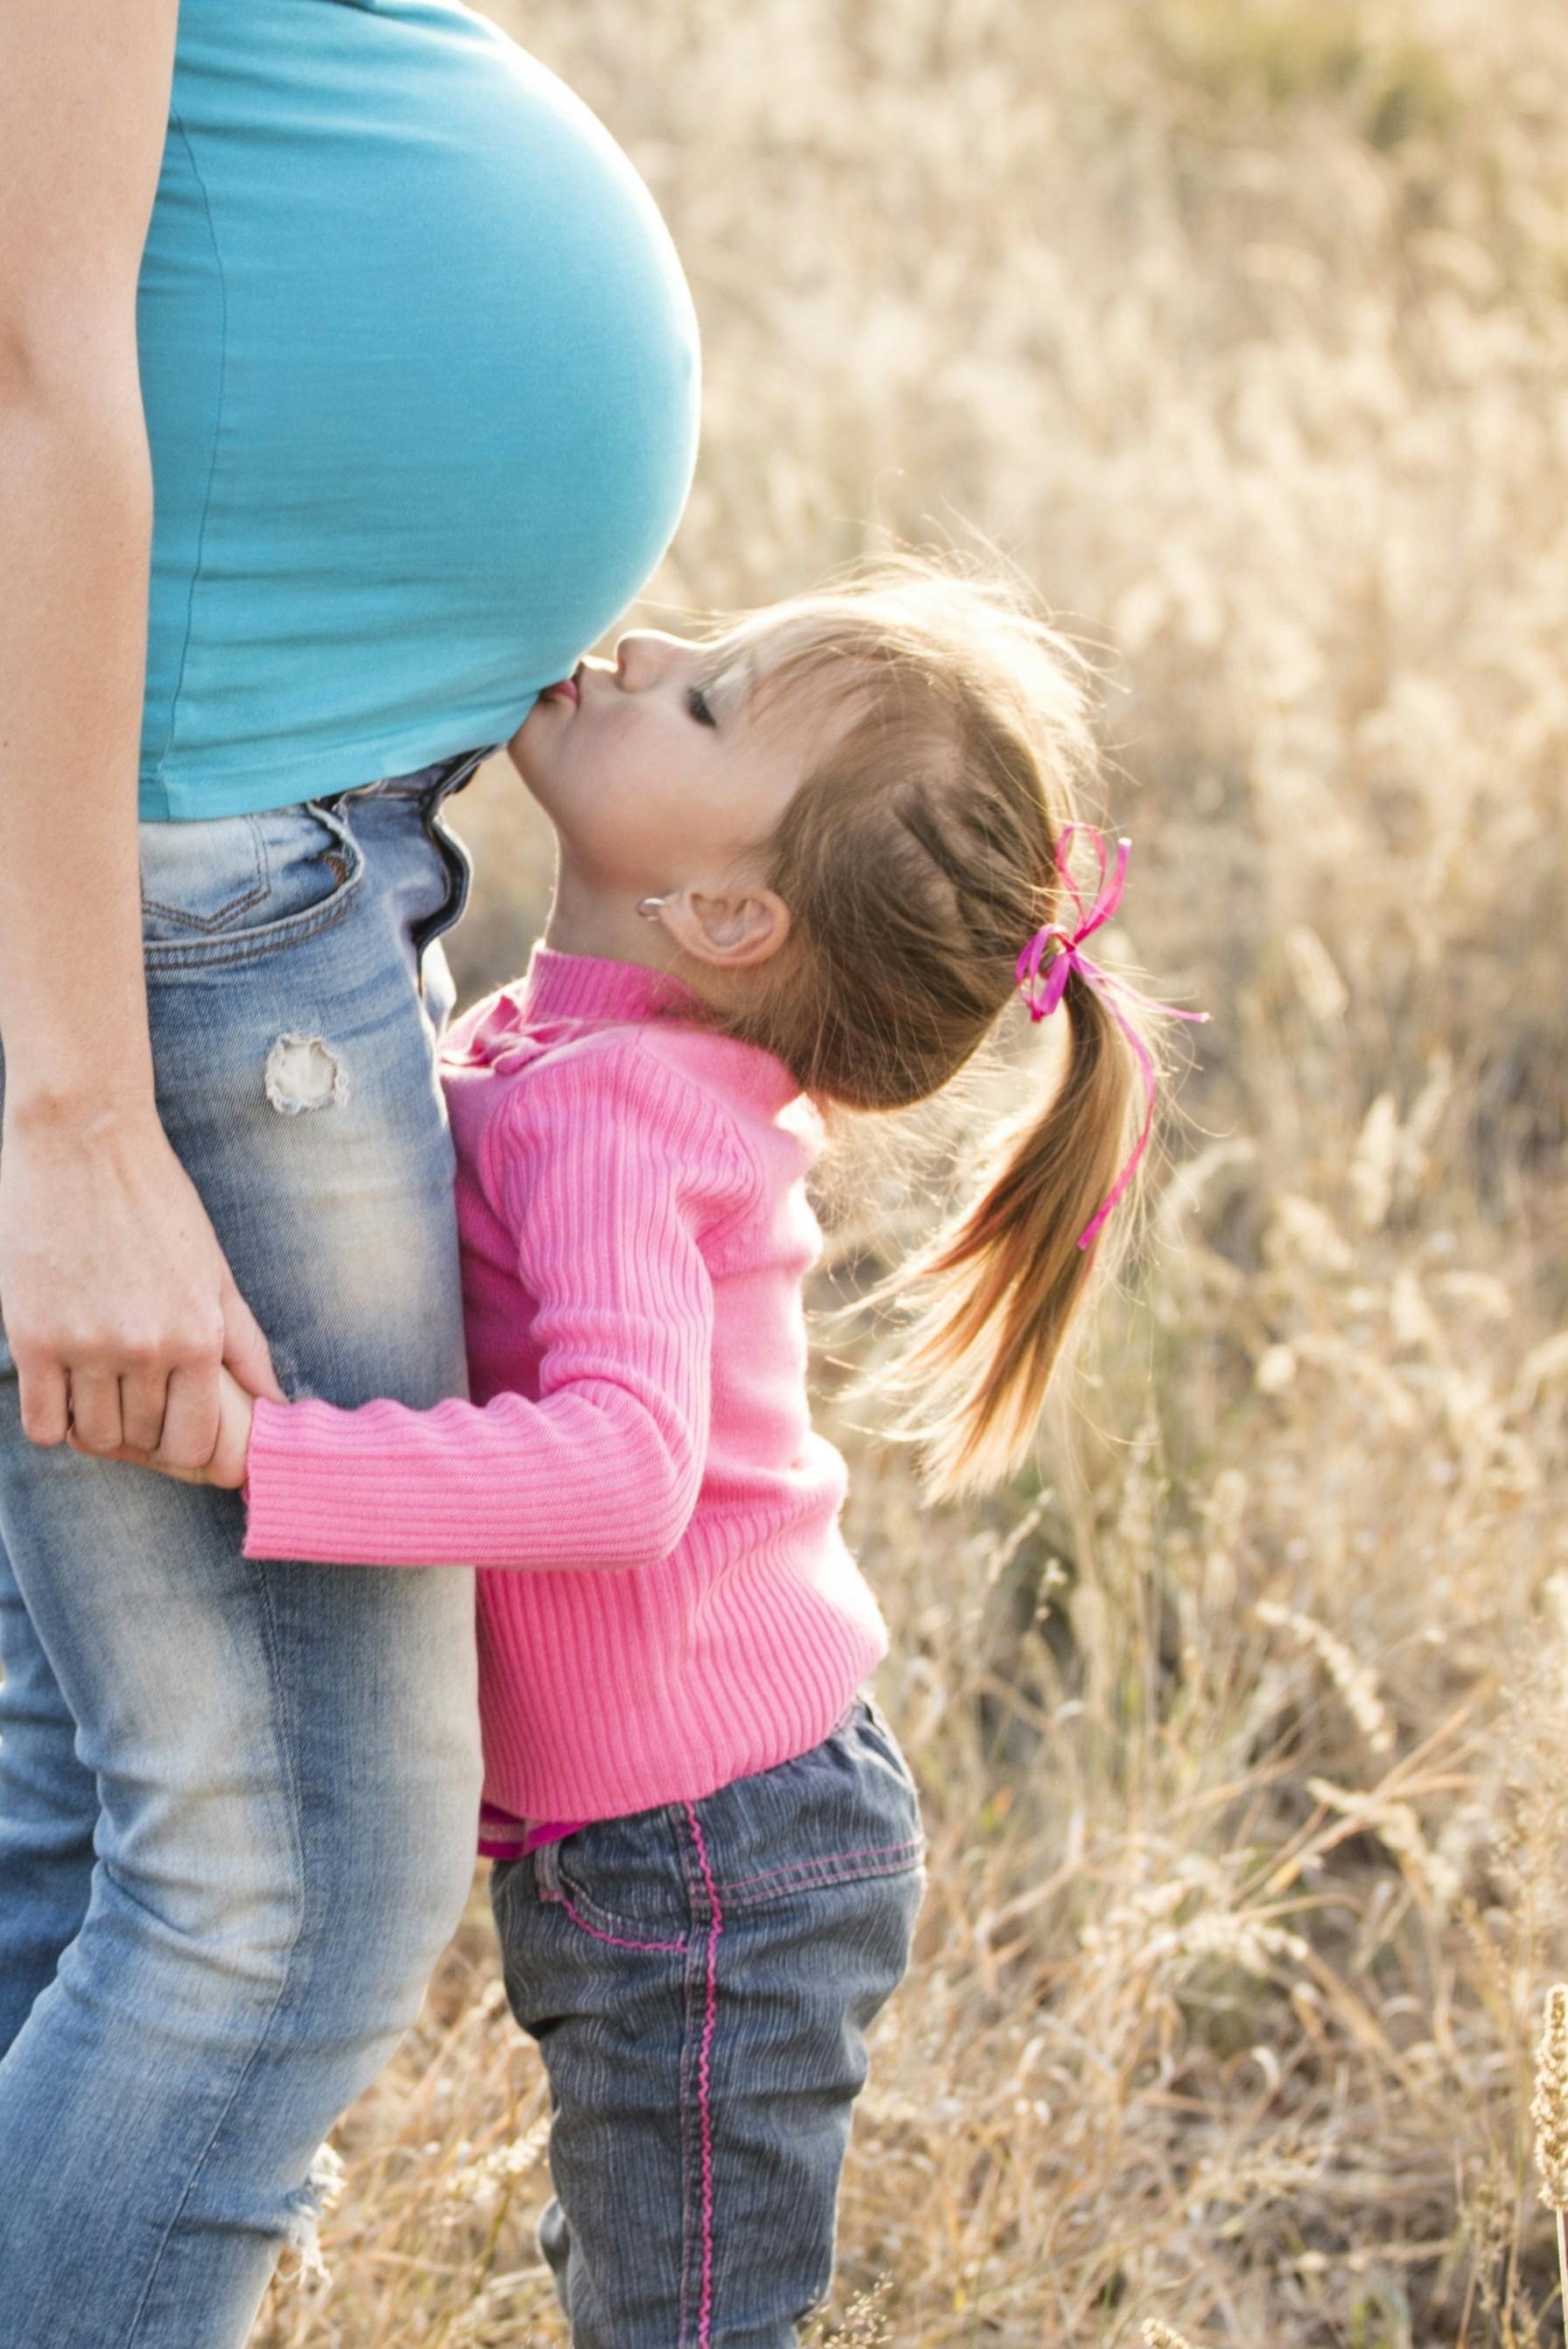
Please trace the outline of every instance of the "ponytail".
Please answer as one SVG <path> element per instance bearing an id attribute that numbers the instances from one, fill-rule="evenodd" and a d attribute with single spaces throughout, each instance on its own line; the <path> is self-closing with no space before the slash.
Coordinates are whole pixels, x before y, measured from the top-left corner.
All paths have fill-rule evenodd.
<path id="1" fill-rule="evenodd" d="M 1154 1001 L 1090 959 L 1085 944 L 1119 909 L 1130 843 L 1120 839 L 1109 872 L 1104 836 L 1075 812 L 1099 772 L 1084 657 L 1008 589 L 913 556 L 870 565 L 842 584 L 765 614 L 735 633 L 754 670 L 753 708 L 782 700 L 809 748 L 804 771 L 762 854 L 766 884 L 790 910 L 789 931 L 777 957 L 716 987 L 711 971 L 688 974 L 707 1025 L 773 1053 L 823 1110 L 899 1111 L 939 1093 L 968 1063 L 1019 993 L 1037 1021 L 1061 1009 L 1068 1030 L 1064 1072 L 1047 1103 L 996 1131 L 980 1197 L 912 1267 L 896 1270 L 844 1315 L 890 1301 L 911 1309 L 900 1362 L 873 1381 L 914 1399 L 902 1432 L 924 1442 L 926 1484 L 943 1496 L 995 1482 L 1019 1464 L 1088 1284 L 1127 1220 L 1112 1212 L 1138 1177 L 1157 1098 L 1150 1018 L 1204 1016 Z M 1088 905 L 1068 862 L 1080 833 L 1095 854 L 1094 895 Z"/>
<path id="2" fill-rule="evenodd" d="M 871 1302 L 909 1304 L 913 1314 L 891 1381 L 894 1392 L 913 1398 L 900 1432 L 922 1443 L 926 1488 L 939 1499 L 999 1483 L 1026 1458 L 1049 1381 L 1107 1243 L 1103 1234 L 1080 1246 L 1124 1164 L 1141 1080 L 1133 1043 L 1098 991 L 1075 970 L 1068 975 L 1062 1002 L 1071 1037 L 1063 1077 L 1045 1107 L 1006 1121 L 993 1133 L 982 1193 L 975 1203 L 916 1259 L 880 1285 Z"/>

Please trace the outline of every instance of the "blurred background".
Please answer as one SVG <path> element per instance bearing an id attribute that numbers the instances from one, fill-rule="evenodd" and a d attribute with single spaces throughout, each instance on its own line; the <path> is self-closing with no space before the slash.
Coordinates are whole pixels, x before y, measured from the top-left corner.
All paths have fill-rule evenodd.
<path id="1" fill-rule="evenodd" d="M 1177 999 L 1210 1007 L 1167 1138 L 1148 1247 L 1107 1307 L 1078 1390 L 1016 1489 L 979 1507 L 933 1511 L 824 1350 L 822 1423 L 851 1455 L 850 1530 L 891 1618 L 895 1650 L 878 1683 L 923 1782 L 934 1855 L 917 1970 L 880 2031 L 846 2187 L 838 2295 L 820 2338 L 909 2349 L 1123 2344 L 1156 2316 L 1195 2343 L 1380 2349 L 1562 2339 L 1551 2220 L 1536 2205 L 1527 2103 L 1543 1988 L 1568 1969 L 1568 1247 L 1564 792 L 1568 736 L 1568 11 L 1550 0 L 511 0 L 490 13 L 595 108 L 654 188 L 686 264 L 705 336 L 705 445 L 688 516 L 642 620 L 763 602 L 890 541 L 995 547 L 1093 653 L 1104 678 L 1108 818 L 1136 842 L 1123 951 Z M 502 2006 L 480 1884 L 404 2055 L 338 2132 L 348 2178 L 325 2239 L 333 2282 L 281 2281 L 260 2338 L 354 2349 L 565 2342 L 531 2237 L 544 2186 L 541 2073 Z M 545 841 L 510 770 L 495 761 L 455 808 L 480 877 L 451 955 L 465 999 L 520 970 L 548 903 Z M 943 1195 L 943 1161 L 913 1192 L 867 1163 L 824 1202 L 835 1259 L 864 1261 L 879 1218 L 907 1237 Z"/>

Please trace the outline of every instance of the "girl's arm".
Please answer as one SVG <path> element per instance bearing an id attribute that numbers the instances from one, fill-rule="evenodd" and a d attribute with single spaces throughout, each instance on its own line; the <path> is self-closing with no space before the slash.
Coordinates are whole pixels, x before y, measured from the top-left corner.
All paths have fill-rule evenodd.
<path id="1" fill-rule="evenodd" d="M 469 1564 L 489 1568 L 624 1568 L 660 1560 L 677 1546 L 695 1507 L 707 1454 L 713 1293 L 698 1236 L 745 1196 L 754 1177 L 727 1122 L 707 1094 L 624 1040 L 608 1049 L 589 1049 L 530 1075 L 514 1091 L 492 1140 L 491 1192 L 515 1239 L 518 1279 L 538 1306 L 531 1337 L 541 1355 L 539 1402 L 505 1392 L 481 1407 L 456 1400 L 419 1412 L 386 1400 L 346 1411 L 317 1401 L 256 1406 L 247 1454 L 248 1556 L 387 1565 Z"/>

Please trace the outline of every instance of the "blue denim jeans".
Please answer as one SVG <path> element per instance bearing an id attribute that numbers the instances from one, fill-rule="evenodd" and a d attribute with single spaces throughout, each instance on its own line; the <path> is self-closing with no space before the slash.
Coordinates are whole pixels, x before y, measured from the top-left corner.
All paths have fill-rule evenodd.
<path id="1" fill-rule="evenodd" d="M 0 2327 L 8 2349 L 235 2349 L 245 2338 L 281 2245 L 309 2239 L 317 2147 L 411 2019 L 470 1884 L 480 1786 L 471 1577 L 246 1562 L 240 1497 L 27 1443 L 20 1432 L 15 1368 L 0 1335 Z M 479 754 L 318 802 L 211 821 L 141 827 L 146 963 L 160 1112 L 272 1348 L 284 1389 L 349 1404 L 387 1393 L 421 1406 L 466 1389 L 449 1140 L 433 1060 L 451 988 L 434 935 L 460 911 L 467 867 L 435 812 Z"/>
<path id="2" fill-rule="evenodd" d="M 542 2052 L 553 2097 L 550 2159 L 555 2193 L 539 2230 L 577 2349 L 788 2349 L 830 2281 L 837 2196 L 854 2099 L 866 2079 L 865 2029 L 903 1974 L 922 1887 L 922 1836 L 916 1795 L 902 1754 L 880 1713 L 862 1697 L 826 1742 L 799 1758 L 737 1782 L 707 1798 L 595 1824 L 493 1870 L 491 1890 L 510 2004 Z"/>

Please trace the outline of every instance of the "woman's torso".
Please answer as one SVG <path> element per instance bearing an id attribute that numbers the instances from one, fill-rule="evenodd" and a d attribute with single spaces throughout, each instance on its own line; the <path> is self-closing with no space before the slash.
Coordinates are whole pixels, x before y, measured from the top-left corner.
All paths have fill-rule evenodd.
<path id="1" fill-rule="evenodd" d="M 564 673 L 640 588 L 674 532 L 696 454 L 696 328 L 678 261 L 649 194 L 607 133 L 566 88 L 481 16 L 443 0 L 181 0 L 169 135 L 139 284 L 139 347 L 154 474 L 155 520 L 139 810 L 144 817 L 217 815 L 317 796 L 511 734 L 541 687 Z"/>

